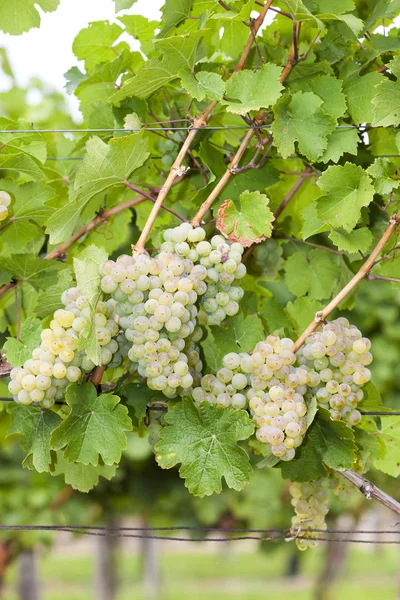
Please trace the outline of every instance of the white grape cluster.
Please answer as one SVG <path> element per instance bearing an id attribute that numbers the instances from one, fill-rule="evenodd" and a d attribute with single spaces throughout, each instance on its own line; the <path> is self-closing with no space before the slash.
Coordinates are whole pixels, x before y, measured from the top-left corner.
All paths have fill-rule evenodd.
<path id="1" fill-rule="evenodd" d="M 318 542 L 315 538 L 319 537 L 320 533 L 312 531 L 316 529 L 324 531 L 328 528 L 324 519 L 328 512 L 328 490 L 330 483 L 329 478 L 322 478 L 318 480 L 309 482 L 295 482 L 291 483 L 289 490 L 292 497 L 291 503 L 295 511 L 295 516 L 292 517 L 292 533 L 296 536 L 296 544 L 299 550 L 316 547 Z"/>
<path id="2" fill-rule="evenodd" d="M 244 295 L 241 287 L 235 284 L 246 275 L 246 267 L 242 262 L 243 246 L 238 243 L 231 243 L 220 235 L 213 236 L 210 241 L 205 241 L 206 233 L 202 227 L 195 228 L 189 223 L 183 223 L 174 229 L 167 229 L 164 233 L 164 241 L 160 250 L 173 252 L 184 259 L 188 259 L 196 265 L 200 265 L 206 269 L 205 281 L 207 288 L 202 296 L 199 319 L 202 324 L 219 325 L 228 316 L 232 316 L 238 313 L 239 307 L 238 303 Z"/>
<path id="3" fill-rule="evenodd" d="M 0 222 L 1 222 L 7 219 L 9 215 L 9 210 L 8 208 L 11 202 L 11 196 L 5 191 L 0 191 Z"/>
<path id="4" fill-rule="evenodd" d="M 211 374 L 203 376 L 201 386 L 193 389 L 193 398 L 196 404 L 206 401 L 224 407 L 244 408 L 248 406 L 257 428 L 256 433 L 258 440 L 266 446 L 266 450 L 285 461 L 292 460 L 295 456 L 295 449 L 300 446 L 307 428 L 306 419 L 307 407 L 304 397 L 309 386 L 316 385 L 320 380 L 306 369 L 293 367 L 296 357 L 293 351 L 294 342 L 288 338 L 280 338 L 276 335 L 269 335 L 266 340 L 257 344 L 252 354 L 244 353 L 228 353 L 223 359 L 223 366 L 215 376 Z"/>
<path id="5" fill-rule="evenodd" d="M 140 375 L 147 378 L 147 384 L 151 389 L 161 391 L 168 397 L 174 397 L 193 386 L 193 374 L 201 371 L 202 366 L 196 344 L 201 338 L 203 332 L 197 324 L 197 309 L 196 304 L 199 296 L 205 292 L 206 269 L 200 265 L 194 265 L 190 259 L 183 259 L 169 251 L 161 251 L 154 259 L 144 254 L 134 256 L 122 255 L 115 261 L 108 260 L 101 267 L 101 290 L 113 297 L 108 301 L 113 304 L 113 315 L 124 332 L 127 340 L 132 344 L 128 353 L 129 359 L 136 364 Z"/>
<path id="6" fill-rule="evenodd" d="M 41 343 L 39 347 L 33 350 L 31 359 L 26 360 L 23 367 L 11 369 L 11 380 L 8 387 L 16 402 L 26 405 L 37 402 L 48 408 L 52 406 L 55 401 L 64 397 L 67 386 L 80 380 L 84 373 L 90 372 L 96 365 L 86 356 L 86 352 L 78 349 L 80 338 L 90 325 L 93 318 L 96 329 L 96 337 L 101 349 L 101 365 L 111 364 L 121 350 L 117 340 L 119 335 L 119 325 L 111 318 L 112 306 L 100 300 L 97 304 L 94 316 L 85 297 L 81 295 L 79 289 L 75 287 L 65 291 L 61 297 L 65 308 L 55 310 L 50 326 L 41 332 Z"/>
<path id="7" fill-rule="evenodd" d="M 320 380 L 318 385 L 312 391 L 321 407 L 329 409 L 332 420 L 343 420 L 350 426 L 357 425 L 362 419 L 361 413 L 357 410 L 357 406 L 364 396 L 361 387 L 371 379 L 371 372 L 367 367 L 372 361 L 372 356 L 370 352 L 371 343 L 368 339 L 363 337 L 358 328 L 350 324 L 346 318 L 341 317 L 322 326 L 314 333 L 307 337 L 305 343 L 298 352 L 298 364 L 314 371 L 315 376 Z"/>

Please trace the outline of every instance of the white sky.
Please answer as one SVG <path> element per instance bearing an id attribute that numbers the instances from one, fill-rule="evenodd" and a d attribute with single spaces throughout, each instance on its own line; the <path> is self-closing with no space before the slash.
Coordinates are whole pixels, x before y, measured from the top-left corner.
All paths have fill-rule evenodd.
<path id="1" fill-rule="evenodd" d="M 72 51 L 72 44 L 75 37 L 81 29 L 87 26 L 89 22 L 100 20 L 115 21 L 114 1 L 110 0 L 61 0 L 58 9 L 52 13 L 43 13 L 39 7 L 41 18 L 41 24 L 39 29 L 33 29 L 21 36 L 11 36 L 0 31 L 0 47 L 6 48 L 18 85 L 25 86 L 31 77 L 37 77 L 50 84 L 59 91 L 65 92 L 64 87 L 65 81 L 63 75 L 70 67 L 81 64 L 75 57 Z M 138 0 L 132 8 L 118 14 L 140 14 L 154 20 L 159 20 L 160 16 L 159 10 L 165 0 Z M 74 96 L 66 95 L 72 113 L 75 119 L 79 119 L 78 101 Z M 0 91 L 5 91 L 11 87 L 10 79 L 0 73 Z"/>

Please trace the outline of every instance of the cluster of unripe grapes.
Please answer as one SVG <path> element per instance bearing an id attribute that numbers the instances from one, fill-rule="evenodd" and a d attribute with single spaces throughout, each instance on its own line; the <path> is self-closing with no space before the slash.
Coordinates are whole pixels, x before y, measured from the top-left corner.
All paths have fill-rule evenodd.
<path id="1" fill-rule="evenodd" d="M 307 427 L 305 418 L 307 407 L 304 397 L 309 385 L 316 383 L 311 375 L 307 370 L 294 367 L 296 357 L 293 351 L 294 342 L 288 338 L 280 338 L 276 335 L 269 335 L 264 342 L 258 342 L 252 354 L 244 353 L 228 353 L 223 359 L 223 366 L 215 375 L 205 375 L 201 381 L 201 386 L 193 390 L 194 401 L 198 404 L 205 401 L 224 407 L 246 408 L 248 406 L 256 426 L 256 435 L 259 441 L 264 444 L 267 451 L 287 462 L 295 457 L 295 449 L 301 445 Z"/>
<path id="2" fill-rule="evenodd" d="M 238 313 L 239 303 L 243 296 L 243 289 L 236 283 L 246 275 L 246 268 L 241 261 L 244 249 L 240 243 L 230 243 L 223 237 L 219 235 L 213 236 L 210 241 L 205 241 L 206 233 L 203 228 L 194 228 L 188 223 L 184 223 L 173 229 L 167 229 L 164 233 L 164 242 L 161 246 L 161 250 L 174 252 L 179 256 L 203 267 L 206 273 L 204 280 L 206 287 L 200 302 L 199 320 L 200 324 L 219 325 L 228 316 L 232 316 Z"/>
<path id="3" fill-rule="evenodd" d="M 295 516 L 292 517 L 292 531 L 296 538 L 296 546 L 302 551 L 307 549 L 316 547 L 318 543 L 316 539 L 320 534 L 314 531 L 316 529 L 323 531 L 327 529 L 325 518 L 329 510 L 328 505 L 328 490 L 330 483 L 329 478 L 322 478 L 315 481 L 307 482 L 295 482 L 291 483 L 289 490 L 292 497 L 291 503 L 295 511 Z"/>
<path id="4" fill-rule="evenodd" d="M 350 324 L 346 318 L 341 317 L 322 326 L 314 333 L 307 337 L 305 343 L 298 352 L 297 363 L 313 371 L 319 379 L 319 383 L 312 391 L 321 407 L 328 409 L 333 420 L 343 420 L 351 426 L 357 425 L 361 420 L 361 414 L 357 409 L 357 405 L 363 398 L 361 387 L 371 380 L 371 372 L 367 367 L 372 361 L 372 356 L 370 352 L 371 344 L 370 340 L 364 338 L 358 328 Z"/>
<path id="5" fill-rule="evenodd" d="M 11 196 L 5 191 L 0 191 L 0 222 L 1 222 L 7 219 L 9 215 L 9 208 L 8 208 L 11 203 Z"/>
<path id="6" fill-rule="evenodd" d="M 25 362 L 22 367 L 12 369 L 9 390 L 17 402 L 26 405 L 37 401 L 45 407 L 51 407 L 55 401 L 63 398 L 69 384 L 79 381 L 85 373 L 92 371 L 95 365 L 87 356 L 85 351 L 78 349 L 81 337 L 94 320 L 96 338 L 100 346 L 101 356 L 101 365 L 116 364 L 123 351 L 123 343 L 119 344 L 119 325 L 111 318 L 113 311 L 112 303 L 99 300 L 94 315 L 85 297 L 81 295 L 79 289 L 75 287 L 64 291 L 61 299 L 65 308 L 55 311 L 49 327 L 42 330 L 40 346 L 33 350 L 32 357 Z"/>

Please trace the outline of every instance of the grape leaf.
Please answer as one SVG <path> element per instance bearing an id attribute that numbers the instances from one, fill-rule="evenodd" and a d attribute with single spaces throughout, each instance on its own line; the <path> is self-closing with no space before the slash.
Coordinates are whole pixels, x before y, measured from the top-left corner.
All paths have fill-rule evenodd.
<path id="1" fill-rule="evenodd" d="M 378 428 L 374 420 L 370 419 L 368 423 L 368 430 L 361 429 L 360 426 L 354 429 L 355 442 L 356 442 L 361 459 L 365 462 L 375 460 L 383 459 L 385 454 L 386 448 L 384 440 L 380 438 Z"/>
<path id="2" fill-rule="evenodd" d="M 45 12 L 51 12 L 57 9 L 60 0 L 7 0 L 6 2 L 2 2 L 0 6 L 0 29 L 6 33 L 13 35 L 19 35 L 32 29 L 40 26 L 40 14 L 36 7 L 38 6 Z"/>
<path id="3" fill-rule="evenodd" d="M 110 480 L 115 476 L 117 465 L 105 465 L 100 463 L 96 466 L 90 465 L 85 465 L 81 463 L 70 463 L 63 458 L 61 453 L 57 453 L 57 461 L 52 467 L 51 473 L 53 476 L 64 475 L 65 483 L 69 485 L 73 488 L 81 492 L 88 492 L 97 485 L 100 477 Z"/>
<path id="4" fill-rule="evenodd" d="M 363 394 L 364 392 L 364 397 L 358 405 L 358 409 L 361 411 L 372 412 L 378 412 L 391 411 L 392 409 L 383 405 L 381 396 L 379 391 L 374 384 L 370 381 L 362 388 Z"/>
<path id="5" fill-rule="evenodd" d="M 113 0 L 115 3 L 115 11 L 116 13 L 122 10 L 132 8 L 133 4 L 137 2 L 137 0 Z"/>
<path id="6" fill-rule="evenodd" d="M 258 243 L 270 237 L 272 232 L 272 224 L 274 217 L 269 207 L 269 200 L 266 195 L 256 191 L 251 192 L 245 191 L 240 194 L 239 210 L 233 201 L 228 199 L 218 208 L 218 217 L 216 225 L 219 230 L 226 235 L 231 242 L 240 242 L 244 247 L 248 247 L 254 243 Z"/>
<path id="7" fill-rule="evenodd" d="M 346 153 L 357 155 L 358 145 L 360 140 L 358 129 L 337 129 L 328 136 L 328 145 L 321 158 L 320 161 L 324 163 L 332 162 L 337 163 L 342 156 Z"/>
<path id="8" fill-rule="evenodd" d="M 101 277 L 99 269 L 102 264 L 107 260 L 107 253 L 102 249 L 92 245 L 83 250 L 78 257 L 74 257 L 74 269 L 77 285 L 80 291 L 88 302 L 91 312 L 91 317 L 89 320 L 89 325 L 80 335 L 80 339 L 78 349 L 85 349 L 88 358 L 93 361 L 95 365 L 101 365 L 101 348 L 96 336 L 96 327 L 94 317 L 96 305 L 101 293 L 100 285 Z"/>
<path id="9" fill-rule="evenodd" d="M 219 74 L 205 71 L 201 71 L 194 75 L 189 69 L 187 69 L 180 72 L 181 85 L 192 97 L 199 101 L 203 101 L 206 97 L 208 100 L 219 101 L 223 96 L 225 88 L 225 84 L 222 78 Z"/>
<path id="10" fill-rule="evenodd" d="M 385 452 L 383 458 L 375 461 L 375 467 L 388 474 L 394 477 L 398 477 L 400 474 L 400 420 L 398 416 L 381 416 L 381 425 L 380 438 L 385 442 Z"/>
<path id="11" fill-rule="evenodd" d="M 207 337 L 200 342 L 204 355 L 206 363 L 211 372 L 216 372 L 221 368 L 223 355 L 220 351 L 212 332 L 210 328 L 208 328 Z"/>
<path id="12" fill-rule="evenodd" d="M 72 48 L 75 55 L 79 60 L 84 60 L 86 70 L 91 70 L 100 63 L 114 60 L 116 56 L 120 53 L 121 45 L 114 47 L 113 45 L 123 32 L 123 29 L 115 23 L 110 23 L 107 21 L 97 21 L 89 24 L 87 28 L 82 29 L 78 34 L 74 40 Z"/>
<path id="13" fill-rule="evenodd" d="M 274 298 L 265 298 L 263 300 L 260 315 L 266 326 L 268 333 L 273 333 L 283 328 L 288 328 L 288 320 L 282 307 L 280 303 Z"/>
<path id="14" fill-rule="evenodd" d="M 372 121 L 372 100 L 376 93 L 375 86 L 382 81 L 382 75 L 376 72 L 366 74 L 361 77 L 356 73 L 351 72 L 349 78 L 344 81 L 343 86 L 347 99 L 348 110 L 355 124 L 359 124 Z"/>
<path id="15" fill-rule="evenodd" d="M 10 190 L 6 184 L 2 183 L 2 189 L 13 193 L 15 198 L 12 204 L 12 219 L 7 227 L 1 234 L 1 244 L 4 245 L 3 255 L 13 252 L 18 252 L 23 253 L 28 247 L 32 240 L 40 234 L 37 225 L 43 225 L 48 216 L 52 214 L 53 210 L 50 206 L 46 206 L 46 202 L 48 202 L 55 197 L 55 192 L 48 186 L 42 183 L 37 183 L 29 182 Z"/>
<path id="16" fill-rule="evenodd" d="M 61 264 L 23 254 L 16 254 L 11 258 L 0 258 L 0 269 L 10 272 L 15 280 L 28 283 L 33 286 L 36 290 L 45 289 L 49 286 L 54 285 L 57 279 L 57 272 L 63 268 Z"/>
<path id="17" fill-rule="evenodd" d="M 222 476 L 230 488 L 241 490 L 250 479 L 251 467 L 247 454 L 244 449 L 238 446 L 237 442 L 248 438 L 254 432 L 254 425 L 245 411 L 225 409 L 204 402 L 197 409 L 191 399 L 185 398 L 166 414 L 165 421 L 171 426 L 163 428 L 160 434 L 160 440 L 156 446 L 156 459 L 161 468 L 168 469 L 181 462 L 179 473 L 185 481 L 185 485 L 193 495 L 202 497 L 222 491 Z"/>
<path id="18" fill-rule="evenodd" d="M 360 166 L 348 163 L 343 166 L 331 166 L 322 174 L 317 183 L 324 195 L 320 197 L 317 203 L 317 209 L 318 217 L 336 229 L 342 227 L 345 231 L 350 232 L 356 225 L 360 217 L 362 207 L 367 206 L 373 199 L 374 189 L 370 178 Z"/>
<path id="19" fill-rule="evenodd" d="M 319 301 L 310 299 L 308 296 L 298 298 L 292 302 L 290 302 L 286 305 L 285 312 L 292 323 L 295 332 L 298 336 L 305 330 L 309 323 L 313 321 L 316 313 L 322 309 L 322 305 Z"/>
<path id="20" fill-rule="evenodd" d="M 159 35 L 162 38 L 167 36 L 172 29 L 187 18 L 190 13 L 193 2 L 193 0 L 166 0 L 162 10 L 162 18 L 164 25 Z"/>
<path id="21" fill-rule="evenodd" d="M 113 95 L 111 99 L 113 103 L 117 103 L 128 97 L 135 96 L 139 98 L 146 98 L 158 89 L 178 76 L 178 73 L 185 69 L 193 70 L 194 65 L 200 56 L 199 49 L 201 40 L 202 32 L 192 32 L 189 34 L 172 37 L 157 41 L 157 48 L 161 54 L 161 58 L 151 58 L 143 64 L 134 77 L 125 81 L 120 89 Z"/>
<path id="22" fill-rule="evenodd" d="M 147 160 L 149 153 L 147 149 L 148 145 L 148 138 L 143 131 L 139 133 L 112 139 L 107 145 L 98 137 L 90 138 L 87 144 L 87 151 L 75 179 L 73 200 L 54 212 L 52 216 L 47 220 L 47 232 L 50 236 L 51 244 L 61 243 L 70 237 L 78 221 L 80 213 L 93 196 L 102 192 L 113 186 L 123 184 L 126 179 Z"/>
<path id="23" fill-rule="evenodd" d="M 400 183 L 397 173 L 397 168 L 395 164 L 387 158 L 376 158 L 374 162 L 366 171 L 374 178 L 374 185 L 377 192 L 378 193 L 383 195 L 388 194 L 399 187 Z"/>
<path id="24" fill-rule="evenodd" d="M 329 230 L 329 226 L 323 220 L 318 217 L 317 208 L 317 201 L 312 202 L 304 208 L 302 212 L 303 222 L 303 226 L 301 232 L 301 237 L 305 240 L 312 236 Z"/>
<path id="25" fill-rule="evenodd" d="M 298 481 L 304 481 L 315 480 L 327 474 L 322 463 L 333 469 L 349 469 L 353 467 L 356 460 L 356 453 L 357 449 L 354 439 L 354 432 L 341 421 L 332 421 L 328 410 L 319 408 L 316 418 L 310 426 L 303 444 L 296 451 L 296 458 L 286 463 L 280 462 L 283 477 Z"/>
<path id="26" fill-rule="evenodd" d="M 308 293 L 310 298 L 318 300 L 329 298 L 333 290 L 339 271 L 337 256 L 328 253 L 318 249 L 314 249 L 310 251 L 292 254 L 286 261 L 285 266 L 286 281 L 289 291 L 298 296 L 303 296 Z"/>
<path id="27" fill-rule="evenodd" d="M 388 63 L 388 67 L 392 73 L 398 80 L 395 82 L 386 77 L 376 86 L 376 96 L 372 99 L 373 111 L 372 126 L 396 126 L 400 124 L 400 58 L 398 57 Z"/>
<path id="28" fill-rule="evenodd" d="M 226 327 L 213 327 L 211 330 L 218 348 L 219 352 L 223 355 L 229 352 L 248 352 L 254 348 L 257 342 L 261 341 L 264 337 L 262 324 L 259 318 L 255 315 L 250 315 L 245 318 L 240 314 L 232 318 L 230 318 Z"/>
<path id="29" fill-rule="evenodd" d="M 8 338 L 4 345 L 7 356 L 7 360 L 15 367 L 20 367 L 24 362 L 30 358 L 32 352 L 40 343 L 40 336 L 42 329 L 42 325 L 39 319 L 29 317 L 23 323 L 20 332 L 20 340 L 10 337 Z"/>
<path id="30" fill-rule="evenodd" d="M 38 299 L 38 303 L 34 313 L 40 318 L 43 318 L 54 313 L 57 309 L 65 307 L 61 301 L 61 296 L 64 291 L 73 285 L 73 280 L 70 269 L 66 268 L 58 272 L 58 281 L 53 285 L 46 288 L 44 292 L 42 292 Z"/>
<path id="31" fill-rule="evenodd" d="M 371 231 L 366 227 L 362 227 L 362 228 L 354 230 L 349 233 L 344 231 L 335 230 L 330 233 L 329 237 L 334 244 L 339 248 L 337 249 L 353 254 L 360 252 L 365 253 L 370 249 L 373 241 L 373 236 Z"/>
<path id="32" fill-rule="evenodd" d="M 275 103 L 281 94 L 283 87 L 279 82 L 279 77 L 281 73 L 280 67 L 271 63 L 267 63 L 260 69 L 256 72 L 248 70 L 238 72 L 233 75 L 232 79 L 228 80 L 226 84 L 226 97 L 227 101 L 223 101 L 228 111 L 236 114 L 245 115 L 247 112 L 269 106 Z"/>
<path id="33" fill-rule="evenodd" d="M 126 448 L 126 436 L 125 431 L 130 431 L 132 427 L 127 408 L 119 404 L 120 398 L 112 394 L 102 394 L 97 398 L 96 390 L 92 383 L 87 382 L 81 385 L 72 385 L 67 388 L 66 401 L 70 408 L 69 414 L 59 427 L 54 430 L 51 440 L 52 445 L 55 450 L 64 449 L 64 458 L 70 462 L 76 462 L 97 466 L 100 456 L 107 466 L 120 461 L 122 450 Z"/>
<path id="34" fill-rule="evenodd" d="M 295 152 L 295 142 L 297 142 L 299 151 L 312 161 L 317 160 L 323 153 L 327 147 L 328 141 L 328 135 L 332 133 L 335 127 L 335 120 L 320 107 L 324 101 L 312 92 L 298 92 L 292 95 L 286 94 L 274 105 L 274 115 L 275 119 L 272 127 L 274 138 L 280 153 L 286 158 Z"/>
<path id="35" fill-rule="evenodd" d="M 327 75 L 323 75 L 311 78 L 297 79 L 291 84 L 289 78 L 289 87 L 292 91 L 311 92 L 320 97 L 323 101 L 321 108 L 327 113 L 336 119 L 342 116 L 346 110 L 346 99 L 342 89 L 342 82 L 334 77 Z"/>
<path id="36" fill-rule="evenodd" d="M 12 421 L 7 435 L 18 434 L 21 436 L 19 442 L 22 448 L 27 454 L 24 463 L 30 462 L 38 472 L 49 471 L 52 460 L 50 439 L 53 431 L 62 421 L 61 417 L 53 411 L 31 406 L 25 406 L 14 403 L 8 408 L 12 417 Z"/>

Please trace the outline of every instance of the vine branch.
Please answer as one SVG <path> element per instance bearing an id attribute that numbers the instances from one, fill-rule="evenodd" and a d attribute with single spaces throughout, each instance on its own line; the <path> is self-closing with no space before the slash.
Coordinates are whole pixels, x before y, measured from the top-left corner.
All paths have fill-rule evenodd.
<path id="1" fill-rule="evenodd" d="M 375 262 L 377 257 L 384 247 L 392 234 L 400 223 L 400 210 L 396 215 L 391 218 L 388 226 L 380 239 L 368 258 L 359 270 L 343 289 L 333 298 L 329 304 L 315 315 L 314 319 L 298 339 L 295 343 L 294 352 L 297 352 L 309 335 L 316 330 L 320 323 L 326 319 L 329 315 L 354 288 L 358 283 L 368 275 Z"/>
<path id="2" fill-rule="evenodd" d="M 181 177 L 185 174 L 187 169 L 182 166 L 185 157 L 188 152 L 191 145 L 199 130 L 205 127 L 208 119 L 216 106 L 217 102 L 212 101 L 204 110 L 198 118 L 194 119 L 192 128 L 189 132 L 176 159 L 173 164 L 166 180 L 160 191 L 152 210 L 145 224 L 141 234 L 135 246 L 136 250 L 143 251 L 148 237 L 152 228 L 159 211 L 174 182 L 177 177 Z M 233 78 L 234 74 L 242 70 L 244 66 L 249 54 L 256 35 L 262 24 L 271 5 L 273 0 L 268 0 L 257 18 L 252 22 L 250 34 L 247 43 L 239 60 L 229 79 Z"/>
<path id="3" fill-rule="evenodd" d="M 302 172 L 293 186 L 288 192 L 283 200 L 274 213 L 275 220 L 277 220 L 293 197 L 301 187 L 306 180 L 314 171 L 310 166 L 307 166 Z"/>
<path id="4" fill-rule="evenodd" d="M 374 499 L 376 500 L 393 512 L 398 515 L 400 515 L 400 503 L 362 476 L 351 470 L 345 470 L 343 471 L 338 471 L 340 474 L 358 488 L 360 492 L 364 495 L 367 500 Z"/>

